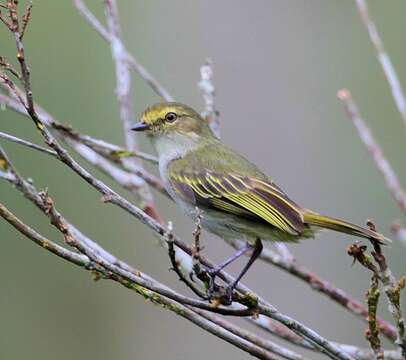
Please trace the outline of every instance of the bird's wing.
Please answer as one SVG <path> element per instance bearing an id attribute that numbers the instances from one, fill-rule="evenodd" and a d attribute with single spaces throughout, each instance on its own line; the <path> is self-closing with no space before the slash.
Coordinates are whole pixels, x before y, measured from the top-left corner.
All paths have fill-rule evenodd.
<path id="1" fill-rule="evenodd" d="M 306 226 L 303 220 L 303 216 L 301 208 L 291 200 L 287 196 L 283 191 L 272 182 L 263 181 L 250 177 L 230 173 L 226 174 L 221 174 L 214 172 L 204 171 L 185 171 L 174 171 L 170 173 L 169 179 L 175 191 L 186 201 L 197 206 L 213 207 L 217 210 L 227 212 L 242 217 L 259 220 L 261 219 L 281 230 L 294 235 L 299 235 L 305 230 Z"/>

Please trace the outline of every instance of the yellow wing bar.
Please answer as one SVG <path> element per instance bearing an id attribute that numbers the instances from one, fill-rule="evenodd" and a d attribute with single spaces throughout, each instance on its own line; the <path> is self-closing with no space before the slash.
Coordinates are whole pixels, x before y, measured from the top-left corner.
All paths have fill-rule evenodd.
<path id="1" fill-rule="evenodd" d="M 175 188 L 184 199 L 196 205 L 201 205 L 210 206 L 220 211 L 223 211 L 246 217 L 259 218 L 280 229 L 288 233 L 295 235 L 300 235 L 306 228 L 303 219 L 302 209 L 296 204 L 288 198 L 282 190 L 272 183 L 234 174 L 227 174 L 225 175 L 212 172 L 181 172 L 183 173 L 171 174 L 170 179 Z"/>

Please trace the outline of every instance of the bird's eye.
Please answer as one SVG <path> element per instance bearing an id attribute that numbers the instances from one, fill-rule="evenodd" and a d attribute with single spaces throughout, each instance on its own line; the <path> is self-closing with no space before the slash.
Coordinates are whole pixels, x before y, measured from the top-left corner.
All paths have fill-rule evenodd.
<path id="1" fill-rule="evenodd" d="M 177 117 L 176 113 L 172 112 L 170 112 L 166 114 L 165 119 L 168 122 L 174 122 L 177 118 Z"/>

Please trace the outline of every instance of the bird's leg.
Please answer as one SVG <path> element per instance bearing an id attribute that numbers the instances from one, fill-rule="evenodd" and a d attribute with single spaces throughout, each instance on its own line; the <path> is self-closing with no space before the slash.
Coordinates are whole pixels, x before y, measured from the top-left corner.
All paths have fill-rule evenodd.
<path id="1" fill-rule="evenodd" d="M 258 237 L 255 242 L 253 253 L 244 267 L 241 272 L 234 281 L 234 282 L 229 285 L 226 290 L 227 303 L 230 304 L 232 303 L 233 290 L 241 279 L 245 274 L 257 258 L 258 258 L 262 251 L 263 247 L 261 240 Z"/>
<path id="2" fill-rule="evenodd" d="M 209 297 L 213 294 L 215 286 L 215 278 L 220 271 L 243 255 L 247 252 L 253 248 L 253 246 L 252 245 L 247 243 L 245 246 L 240 249 L 232 256 L 224 261 L 213 268 L 212 269 L 208 269 L 207 272 L 209 274 L 210 278 L 209 288 L 208 293 L 209 291 Z"/>

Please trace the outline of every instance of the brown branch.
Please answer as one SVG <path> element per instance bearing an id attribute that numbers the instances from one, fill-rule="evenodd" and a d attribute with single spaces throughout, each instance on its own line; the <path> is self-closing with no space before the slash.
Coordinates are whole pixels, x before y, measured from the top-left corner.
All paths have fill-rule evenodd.
<path id="1" fill-rule="evenodd" d="M 21 79 L 21 76 L 14 68 L 4 57 L 0 56 L 0 68 L 3 68 L 4 70 L 9 72 L 18 79 Z"/>
<path id="2" fill-rule="evenodd" d="M 20 35 L 20 40 L 22 40 L 27 28 L 29 22 L 31 18 L 32 6 L 33 6 L 31 2 L 26 8 L 26 9 L 22 18 L 22 22 L 23 24 L 22 29 Z"/>

